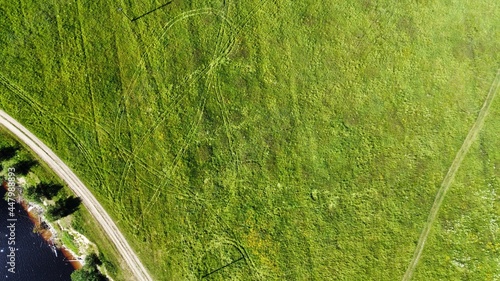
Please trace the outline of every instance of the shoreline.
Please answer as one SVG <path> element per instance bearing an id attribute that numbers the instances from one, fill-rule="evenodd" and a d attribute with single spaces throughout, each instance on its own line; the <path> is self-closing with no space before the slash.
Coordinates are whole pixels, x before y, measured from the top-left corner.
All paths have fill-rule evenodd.
<path id="1" fill-rule="evenodd" d="M 42 207 L 34 203 L 28 201 L 20 195 L 17 203 L 27 212 L 27 213 L 30 220 L 33 224 L 33 231 L 40 235 L 47 244 L 49 246 L 53 246 L 62 252 L 65 258 L 72 266 L 76 270 L 80 269 L 84 266 L 83 261 L 84 257 L 79 256 L 64 245 L 58 235 L 58 232 L 51 223 L 46 220 L 41 214 L 42 210 Z M 7 183 L 4 179 L 1 186 L 7 190 Z"/>
<path id="2" fill-rule="evenodd" d="M 34 229 L 46 242 L 50 246 L 54 246 L 63 253 L 68 262 L 72 265 L 75 270 L 81 269 L 83 265 L 82 261 L 83 259 L 66 247 L 58 237 L 58 233 L 55 229 L 52 224 L 47 221 L 38 213 L 33 211 L 40 208 L 40 207 L 30 202 L 22 200 L 21 204 L 24 210 L 27 212 L 30 219 L 34 225 Z"/>

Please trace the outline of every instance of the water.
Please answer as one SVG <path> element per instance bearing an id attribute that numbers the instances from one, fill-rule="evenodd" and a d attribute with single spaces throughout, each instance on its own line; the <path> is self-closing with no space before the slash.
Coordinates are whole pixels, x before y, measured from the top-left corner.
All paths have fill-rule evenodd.
<path id="1" fill-rule="evenodd" d="M 30 219 L 27 212 L 19 204 L 15 204 L 15 232 L 11 232 L 7 226 L 12 223 L 9 219 L 9 204 L 4 200 L 5 190 L 0 185 L 0 270 L 0 280 L 11 281 L 67 281 L 71 280 L 70 276 L 74 269 L 72 265 L 68 262 L 63 254 L 60 250 L 56 250 L 57 256 L 47 242 L 38 234 L 33 232 L 34 224 Z M 10 251 L 9 246 L 9 236 L 14 235 L 11 233 L 15 233 L 15 269 L 15 273 L 9 272 L 12 267 L 8 264 Z"/>

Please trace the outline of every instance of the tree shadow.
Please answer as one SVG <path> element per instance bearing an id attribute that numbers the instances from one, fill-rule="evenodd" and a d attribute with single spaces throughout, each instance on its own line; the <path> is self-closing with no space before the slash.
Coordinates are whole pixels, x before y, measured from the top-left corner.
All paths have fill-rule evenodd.
<path id="1" fill-rule="evenodd" d="M 0 148 L 0 161 L 4 161 L 12 159 L 17 153 L 17 152 L 19 149 L 19 147 L 13 146 L 7 146 L 9 147 L 4 147 Z"/>
<path id="2" fill-rule="evenodd" d="M 82 200 L 78 197 L 71 196 L 64 200 L 63 204 L 62 202 L 62 207 L 61 216 L 64 217 L 69 215 L 72 214 L 77 211 L 80 205 Z"/>
<path id="3" fill-rule="evenodd" d="M 71 196 L 65 199 L 58 199 L 55 203 L 55 205 L 50 205 L 47 210 L 46 215 L 46 216 L 50 221 L 54 221 L 72 214 L 76 211 L 77 211 L 81 203 L 81 199 L 78 197 Z"/>
<path id="4" fill-rule="evenodd" d="M 15 173 L 19 175 L 27 175 L 31 168 L 37 165 L 38 163 L 37 161 L 33 160 L 22 160 L 14 165 L 13 168 L 15 169 Z"/>
<path id="5" fill-rule="evenodd" d="M 59 193 L 58 192 L 64 187 L 62 185 L 53 183 L 49 183 L 41 182 L 35 187 L 36 193 L 40 196 L 44 197 L 49 200 L 50 200 L 55 196 Z"/>

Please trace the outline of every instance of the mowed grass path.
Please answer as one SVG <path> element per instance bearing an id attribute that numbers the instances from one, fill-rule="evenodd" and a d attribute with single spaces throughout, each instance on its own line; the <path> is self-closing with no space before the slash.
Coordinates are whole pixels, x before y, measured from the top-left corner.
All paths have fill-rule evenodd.
<path id="1" fill-rule="evenodd" d="M 105 3 L 87 1 L 47 2 L 36 4 L 26 0 L 2 5 L 0 24 L 0 106 L 51 146 L 90 187 L 115 220 L 157 280 L 196 280 L 234 261 L 239 260 L 205 278 L 215 280 L 395 280 L 402 278 L 440 184 L 478 113 L 500 61 L 500 4 L 490 1 L 423 1 L 407 4 L 390 1 L 346 1 L 342 3 L 317 3 L 313 1 L 177 1 L 133 23 L 122 13 L 135 17 L 164 3 L 144 1 L 116 1 Z M 452 260 L 426 267 L 437 276 L 446 276 Z M 469 189 L 476 189 L 484 174 L 475 174 Z M 483 255 L 487 261 L 497 259 L 492 251 Z M 491 272 L 498 266 L 492 262 L 485 265 Z"/>

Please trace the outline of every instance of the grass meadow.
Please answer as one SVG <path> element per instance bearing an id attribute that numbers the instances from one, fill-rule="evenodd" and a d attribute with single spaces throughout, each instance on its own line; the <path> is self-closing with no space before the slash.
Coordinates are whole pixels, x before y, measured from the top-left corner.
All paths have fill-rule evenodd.
<path id="1" fill-rule="evenodd" d="M 49 0 L 41 2 L 0 0 L 0 108 L 12 115 L 48 144 L 75 171 L 108 210 L 156 280 L 399 280 L 407 268 L 437 191 L 455 155 L 476 118 L 500 64 L 500 2 L 488 0 L 354 1 L 271 0 L 177 1 L 135 21 L 129 21 L 164 3 L 146 0 L 130 1 Z M 497 98 L 481 134 L 464 161 L 442 207 L 414 276 L 415 280 L 471 279 L 476 280 L 500 278 L 498 229 L 500 157 L 500 103 Z M 118 270 L 113 275 L 126 279 Z"/>

